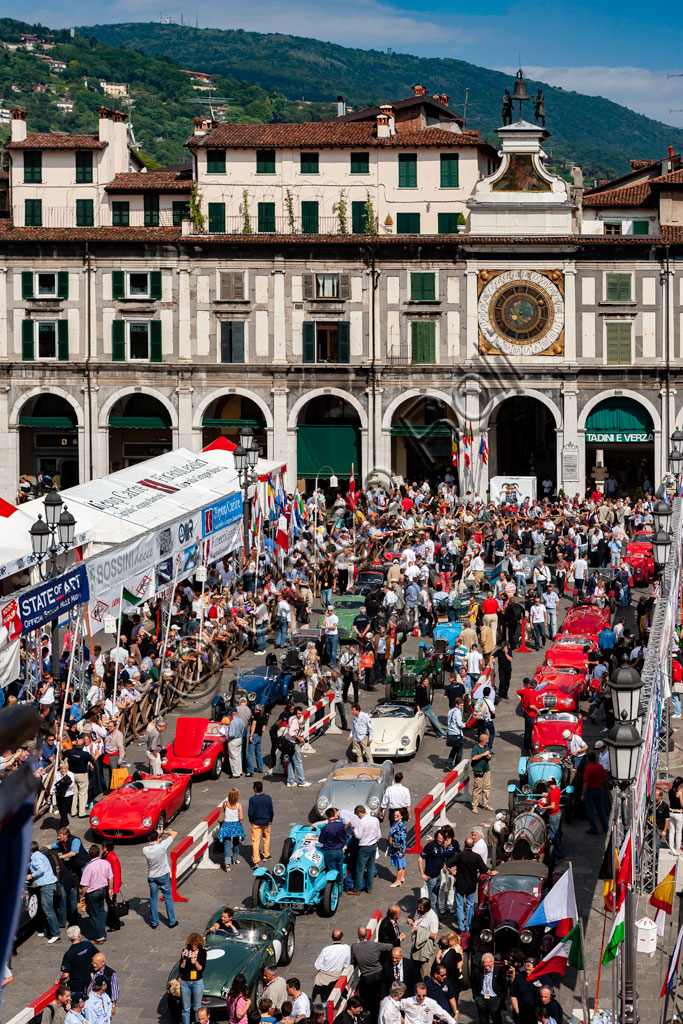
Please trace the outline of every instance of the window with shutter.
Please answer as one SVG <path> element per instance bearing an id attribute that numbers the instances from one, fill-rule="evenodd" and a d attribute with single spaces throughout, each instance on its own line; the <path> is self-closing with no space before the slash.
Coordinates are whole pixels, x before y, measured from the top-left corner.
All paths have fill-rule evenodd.
<path id="1" fill-rule="evenodd" d="M 267 150 L 261 150 L 257 151 L 257 163 L 256 170 L 257 174 L 274 174 L 276 170 L 276 156 L 274 148 Z"/>
<path id="2" fill-rule="evenodd" d="M 37 355 L 38 359 L 53 360 L 57 357 L 58 349 L 57 338 L 58 340 L 57 323 L 53 321 L 39 321 L 37 324 Z"/>
<path id="3" fill-rule="evenodd" d="M 34 321 L 30 319 L 25 319 L 22 323 L 22 360 L 27 361 L 31 361 L 35 359 L 34 332 Z"/>
<path id="4" fill-rule="evenodd" d="M 220 289 L 221 299 L 225 301 L 244 301 L 245 297 L 244 278 L 243 272 L 229 271 L 222 271 L 220 274 Z"/>
<path id="5" fill-rule="evenodd" d="M 276 231 L 275 216 L 275 202 L 258 202 L 258 233 L 272 233 Z"/>
<path id="6" fill-rule="evenodd" d="M 300 172 L 303 174 L 319 174 L 319 153 L 315 152 L 302 152 L 300 155 Z"/>
<path id="7" fill-rule="evenodd" d="M 348 301 L 350 298 L 350 274 L 339 274 L 339 298 L 343 301 Z"/>
<path id="8" fill-rule="evenodd" d="M 185 201 L 172 201 L 172 222 L 173 226 L 182 226 L 182 221 L 190 218 L 189 203 Z"/>
<path id="9" fill-rule="evenodd" d="M 125 331 L 126 325 L 124 320 L 114 320 L 112 323 L 112 361 L 125 361 Z"/>
<path id="10" fill-rule="evenodd" d="M 160 300 L 162 297 L 162 276 L 161 271 L 157 270 L 155 271 L 151 271 L 149 276 L 150 282 L 150 298 L 154 300 Z"/>
<path id="11" fill-rule="evenodd" d="M 413 321 L 411 324 L 411 352 L 413 364 L 431 364 L 435 363 L 435 322 L 431 321 Z"/>
<path id="12" fill-rule="evenodd" d="M 128 322 L 129 348 L 128 355 L 129 359 L 135 361 L 150 360 L 150 321 L 144 321 L 140 322 Z"/>
<path id="13" fill-rule="evenodd" d="M 399 188 L 417 188 L 417 154 L 403 153 L 398 155 L 399 181 Z"/>
<path id="14" fill-rule="evenodd" d="M 307 273 L 303 275 L 303 298 L 306 300 L 312 300 L 314 297 L 314 275 Z"/>
<path id="15" fill-rule="evenodd" d="M 606 301 L 613 302 L 627 302 L 632 301 L 632 275 L 629 273 L 606 273 L 605 277 L 606 291 Z"/>
<path id="16" fill-rule="evenodd" d="M 221 363 L 244 363 L 245 359 L 245 351 L 244 340 L 245 326 L 243 321 L 221 321 L 220 327 L 221 339 Z"/>
<path id="17" fill-rule="evenodd" d="M 226 154 L 225 150 L 207 150 L 207 173 L 212 174 L 226 174 Z"/>
<path id="18" fill-rule="evenodd" d="M 455 188 L 459 187 L 459 154 L 455 153 L 440 154 L 440 186 L 443 188 Z"/>
<path id="19" fill-rule="evenodd" d="M 60 271 L 57 275 L 57 294 L 60 299 L 68 299 L 69 295 L 69 275 L 67 271 Z"/>
<path id="20" fill-rule="evenodd" d="M 302 362 L 308 364 L 316 362 L 316 326 L 314 322 L 303 322 Z"/>
<path id="21" fill-rule="evenodd" d="M 649 235 L 650 231 L 649 221 L 645 220 L 635 220 L 633 223 L 633 235 Z"/>
<path id="22" fill-rule="evenodd" d="M 397 233 L 416 234 L 420 233 L 420 213 L 398 213 L 396 217 Z"/>
<path id="23" fill-rule="evenodd" d="M 369 152 L 352 152 L 350 158 L 350 170 L 352 174 L 369 174 Z"/>
<path id="24" fill-rule="evenodd" d="M 22 299 L 33 298 L 34 294 L 34 276 L 32 271 L 26 271 L 21 273 L 22 289 Z"/>
<path id="25" fill-rule="evenodd" d="M 607 235 L 622 235 L 622 221 L 604 221 L 604 233 Z"/>
<path id="26" fill-rule="evenodd" d="M 136 297 L 145 298 L 150 297 L 150 276 L 148 272 L 141 272 L 137 271 L 128 273 L 127 288 L 127 293 L 128 297 Z"/>
<path id="27" fill-rule="evenodd" d="M 338 325 L 338 362 L 347 364 L 350 363 L 350 322 L 346 321 L 340 321 Z"/>
<path id="28" fill-rule="evenodd" d="M 38 199 L 25 199 L 25 227 L 42 227 L 42 200 Z"/>
<path id="29" fill-rule="evenodd" d="M 94 224 L 94 203 L 92 199 L 76 199 L 76 227 L 92 227 Z"/>
<path id="30" fill-rule="evenodd" d="M 24 183 L 42 183 L 42 153 L 39 151 L 24 151 Z"/>
<path id="31" fill-rule="evenodd" d="M 41 272 L 35 273 L 34 288 L 34 295 L 39 298 L 48 297 L 68 297 L 68 273 L 66 285 L 67 296 L 62 296 L 61 291 L 64 286 L 64 279 L 61 275 L 67 272 L 59 272 L 59 275 L 52 272 Z"/>
<path id="32" fill-rule="evenodd" d="M 121 270 L 114 270 L 112 273 L 112 297 L 115 299 L 121 299 L 125 297 L 125 273 Z"/>
<path id="33" fill-rule="evenodd" d="M 459 214 L 450 212 L 438 213 L 438 234 L 453 234 L 458 233 L 459 225 Z"/>
<path id="34" fill-rule="evenodd" d="M 57 321 L 57 357 L 59 361 L 69 361 L 68 321 L 66 319 Z"/>
<path id="35" fill-rule="evenodd" d="M 144 195 L 144 226 L 159 227 L 159 199 L 158 195 L 150 195 Z"/>
<path id="36" fill-rule="evenodd" d="M 93 156 L 91 152 L 84 152 L 76 151 L 75 158 L 76 183 L 92 183 L 93 179 Z"/>
<path id="37" fill-rule="evenodd" d="M 606 361 L 608 365 L 630 365 L 632 361 L 632 323 L 622 322 L 612 322 L 606 324 Z"/>
<path id="38" fill-rule="evenodd" d="M 352 201 L 352 233 L 357 234 L 365 234 L 367 231 L 367 205 L 365 201 Z"/>
<path id="39" fill-rule="evenodd" d="M 302 232 L 307 233 L 314 234 L 318 233 L 318 227 L 319 223 L 318 216 L 318 201 L 306 201 L 301 203 Z"/>
<path id="40" fill-rule="evenodd" d="M 339 299 L 339 275 L 335 273 L 320 273 L 315 275 L 315 292 L 316 298 L 329 299 Z"/>
<path id="41" fill-rule="evenodd" d="M 436 296 L 435 289 L 435 273 L 411 273 L 411 301 L 434 301 Z"/>
<path id="42" fill-rule="evenodd" d="M 225 203 L 208 203 L 208 211 L 209 233 L 225 233 L 226 222 L 225 217 Z"/>
<path id="43" fill-rule="evenodd" d="M 125 227 L 129 226 L 130 218 L 130 204 L 126 201 L 116 201 L 112 203 L 112 226 L 118 226 Z"/>
<path id="44" fill-rule="evenodd" d="M 150 332 L 149 336 L 150 342 L 150 362 L 154 362 L 158 363 L 162 362 L 162 326 L 160 320 L 152 320 L 150 323 Z"/>

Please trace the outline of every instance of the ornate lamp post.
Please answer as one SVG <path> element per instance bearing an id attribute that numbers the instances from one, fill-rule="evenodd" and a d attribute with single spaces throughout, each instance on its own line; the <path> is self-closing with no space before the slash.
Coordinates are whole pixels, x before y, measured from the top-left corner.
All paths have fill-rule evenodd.
<path id="1" fill-rule="evenodd" d="M 338 486 L 338 479 L 331 466 L 327 465 L 321 467 L 315 477 L 314 494 L 314 563 L 313 593 L 315 596 L 318 570 L 318 551 L 317 536 L 318 514 L 318 483 L 320 475 L 328 470 L 330 474 L 329 479 L 330 487 L 334 489 Z"/>
<path id="2" fill-rule="evenodd" d="M 255 441 L 253 432 L 248 425 L 240 429 L 239 442 L 233 453 L 236 468 L 242 489 L 243 503 L 243 520 L 245 564 L 246 564 L 250 515 L 249 489 L 252 477 L 252 471 L 256 467 L 259 456 L 259 448 Z"/>
<path id="3" fill-rule="evenodd" d="M 34 562 L 38 567 L 41 579 L 48 580 L 58 575 L 61 571 L 57 564 L 57 557 L 61 551 L 65 550 L 72 544 L 75 532 L 76 520 L 65 505 L 57 490 L 51 490 L 44 497 L 45 521 L 40 514 L 29 530 L 34 558 Z"/>

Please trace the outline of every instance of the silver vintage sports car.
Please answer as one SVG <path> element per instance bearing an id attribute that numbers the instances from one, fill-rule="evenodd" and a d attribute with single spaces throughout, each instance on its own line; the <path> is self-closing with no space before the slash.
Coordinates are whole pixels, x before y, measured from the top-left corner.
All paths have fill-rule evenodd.
<path id="1" fill-rule="evenodd" d="M 341 810 L 353 811 L 356 806 L 363 804 L 369 813 L 379 817 L 382 798 L 386 789 L 393 782 L 393 763 L 387 760 L 380 764 L 353 763 L 341 760 L 336 763 L 327 779 L 323 784 L 317 798 L 315 807 L 318 818 L 323 818 L 326 810 L 331 806 Z"/>

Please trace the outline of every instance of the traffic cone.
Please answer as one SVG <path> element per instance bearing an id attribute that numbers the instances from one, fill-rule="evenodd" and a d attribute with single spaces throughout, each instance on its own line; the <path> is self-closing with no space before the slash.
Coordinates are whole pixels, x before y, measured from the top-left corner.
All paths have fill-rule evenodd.
<path id="1" fill-rule="evenodd" d="M 419 626 L 416 624 L 413 629 L 413 634 L 411 634 L 415 637 L 419 637 Z"/>
<path id="2" fill-rule="evenodd" d="M 519 648 L 517 648 L 517 653 L 530 653 L 531 649 L 526 646 L 525 638 L 526 632 L 526 623 L 524 623 L 522 629 L 521 642 Z"/>

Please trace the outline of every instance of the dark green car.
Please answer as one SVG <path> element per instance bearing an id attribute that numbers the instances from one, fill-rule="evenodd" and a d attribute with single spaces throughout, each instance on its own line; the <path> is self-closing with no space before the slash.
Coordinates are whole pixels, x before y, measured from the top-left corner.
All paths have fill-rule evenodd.
<path id="1" fill-rule="evenodd" d="M 207 960 L 204 972 L 204 993 L 202 1005 L 210 1010 L 211 1020 L 227 1019 L 226 997 L 236 975 L 240 973 L 245 975 L 253 1005 L 257 1003 L 263 991 L 263 969 L 289 964 L 294 956 L 295 942 L 295 916 L 290 910 L 236 909 L 232 919 L 234 925 L 240 929 L 240 935 L 230 937 L 209 932 L 210 927 L 220 919 L 221 909 L 207 923 L 205 933 Z M 181 1017 L 181 999 L 172 993 L 179 969 L 177 963 L 169 975 L 167 986 L 169 1011 L 173 1020 L 179 1021 Z"/>
<path id="2" fill-rule="evenodd" d="M 417 658 L 397 658 L 393 664 L 393 673 L 387 679 L 385 686 L 385 699 L 393 701 L 406 701 L 414 700 L 419 682 L 426 674 L 430 679 L 429 694 L 431 699 L 433 694 L 435 666 L 430 658 L 421 657 Z"/>
<path id="3" fill-rule="evenodd" d="M 362 595 L 344 594 L 333 599 L 333 610 L 338 619 L 339 643 L 347 643 L 352 639 L 357 639 L 353 631 L 353 623 L 365 603 L 365 599 Z M 317 625 L 322 626 L 323 615 Z"/>

